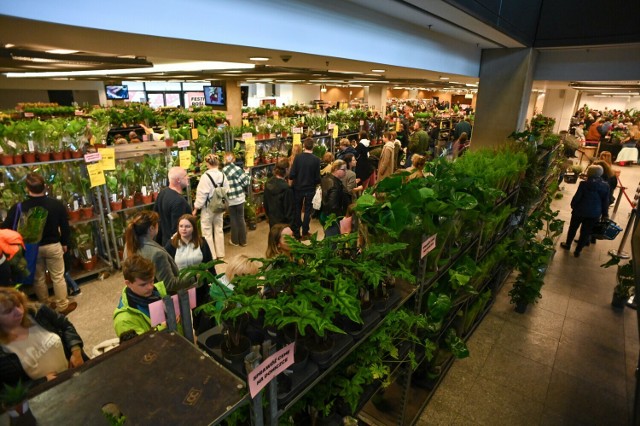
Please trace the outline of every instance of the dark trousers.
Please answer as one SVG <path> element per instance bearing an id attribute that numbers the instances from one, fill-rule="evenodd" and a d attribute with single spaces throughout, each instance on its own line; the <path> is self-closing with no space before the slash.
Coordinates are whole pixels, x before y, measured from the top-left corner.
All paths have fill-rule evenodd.
<path id="1" fill-rule="evenodd" d="M 580 252 L 584 246 L 588 245 L 593 227 L 599 222 L 599 218 L 580 217 L 572 214 L 569 226 L 566 243 L 570 246 L 573 241 L 579 227 L 581 230 L 580 235 L 576 249 L 576 252 Z"/>
<path id="2" fill-rule="evenodd" d="M 245 221 L 244 214 L 244 207 L 245 203 L 238 204 L 240 205 L 229 206 L 229 211 L 231 234 L 231 240 L 234 244 L 238 244 L 243 246 L 247 244 L 247 234 Z"/>
<path id="3" fill-rule="evenodd" d="M 294 215 L 292 227 L 292 230 L 295 237 L 301 237 L 300 229 L 304 235 L 305 234 L 309 233 L 309 229 L 312 210 L 312 200 L 315 194 L 315 188 L 307 191 L 302 191 L 294 190 Z M 304 207 L 304 219 L 301 218 L 303 205 Z"/>

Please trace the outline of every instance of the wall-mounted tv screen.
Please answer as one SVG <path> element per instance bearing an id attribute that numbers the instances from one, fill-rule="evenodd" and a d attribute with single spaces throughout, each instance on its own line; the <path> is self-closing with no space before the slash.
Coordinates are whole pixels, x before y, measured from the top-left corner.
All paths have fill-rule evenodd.
<path id="1" fill-rule="evenodd" d="M 120 100 L 129 99 L 129 93 L 127 85 L 107 85 L 105 87 L 106 95 L 107 99 L 112 100 Z"/>
<path id="2" fill-rule="evenodd" d="M 217 85 L 218 86 L 203 86 L 204 91 L 205 105 L 212 106 L 217 106 L 222 107 L 226 106 L 226 96 L 225 87 Z"/>

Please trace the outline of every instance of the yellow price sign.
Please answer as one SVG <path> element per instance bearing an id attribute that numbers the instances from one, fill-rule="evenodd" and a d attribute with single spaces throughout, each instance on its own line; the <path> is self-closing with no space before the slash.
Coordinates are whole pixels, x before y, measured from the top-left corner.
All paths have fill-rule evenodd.
<path id="1" fill-rule="evenodd" d="M 91 188 L 102 185 L 106 184 L 105 176 L 102 167 L 100 163 L 93 164 L 87 164 L 87 169 L 89 176 Z"/>
<path id="2" fill-rule="evenodd" d="M 242 122 L 244 127 L 248 127 L 249 125 L 249 120 L 247 119 L 243 119 Z"/>
<path id="3" fill-rule="evenodd" d="M 186 150 L 182 151 L 179 151 L 179 161 L 180 167 L 184 168 L 185 170 L 189 168 L 191 164 L 192 159 L 190 150 Z"/>
<path id="4" fill-rule="evenodd" d="M 293 136 L 293 145 L 301 144 L 301 134 L 297 133 L 294 133 Z"/>
<path id="5" fill-rule="evenodd" d="M 115 159 L 115 152 L 114 148 L 99 148 L 97 153 L 100 153 L 101 157 L 100 163 L 103 171 L 106 170 L 116 170 Z"/>
<path id="6" fill-rule="evenodd" d="M 251 167 L 254 165 L 255 153 L 255 137 L 245 138 L 245 166 L 247 167 Z"/>
<path id="7" fill-rule="evenodd" d="M 399 132 L 400 130 L 400 125 L 401 123 L 399 119 L 396 122 L 396 124 L 395 128 L 396 132 Z"/>
<path id="8" fill-rule="evenodd" d="M 333 134 L 332 136 L 334 139 L 338 137 L 339 128 L 336 124 L 333 128 Z"/>

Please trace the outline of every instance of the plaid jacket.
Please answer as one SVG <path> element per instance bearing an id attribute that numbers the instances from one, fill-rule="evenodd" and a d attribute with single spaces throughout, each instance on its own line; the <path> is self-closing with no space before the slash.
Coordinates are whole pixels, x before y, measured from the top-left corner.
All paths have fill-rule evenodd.
<path id="1" fill-rule="evenodd" d="M 245 188 L 249 186 L 250 182 L 250 178 L 248 174 L 244 172 L 244 170 L 235 164 L 231 163 L 223 167 L 223 172 L 226 176 L 229 182 L 229 190 L 227 195 L 230 205 L 234 205 L 239 204 L 245 201 Z"/>

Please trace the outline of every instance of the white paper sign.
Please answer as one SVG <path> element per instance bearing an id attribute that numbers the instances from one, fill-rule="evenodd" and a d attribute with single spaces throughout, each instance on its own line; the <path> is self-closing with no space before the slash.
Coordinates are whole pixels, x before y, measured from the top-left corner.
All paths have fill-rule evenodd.
<path id="1" fill-rule="evenodd" d="M 437 234 L 434 234 L 423 241 L 421 249 L 421 259 L 423 258 L 431 251 L 436 247 L 436 238 Z"/>
<path id="2" fill-rule="evenodd" d="M 177 142 L 177 146 L 180 148 L 184 148 L 189 147 L 190 143 L 190 141 L 188 140 L 182 140 Z"/>

